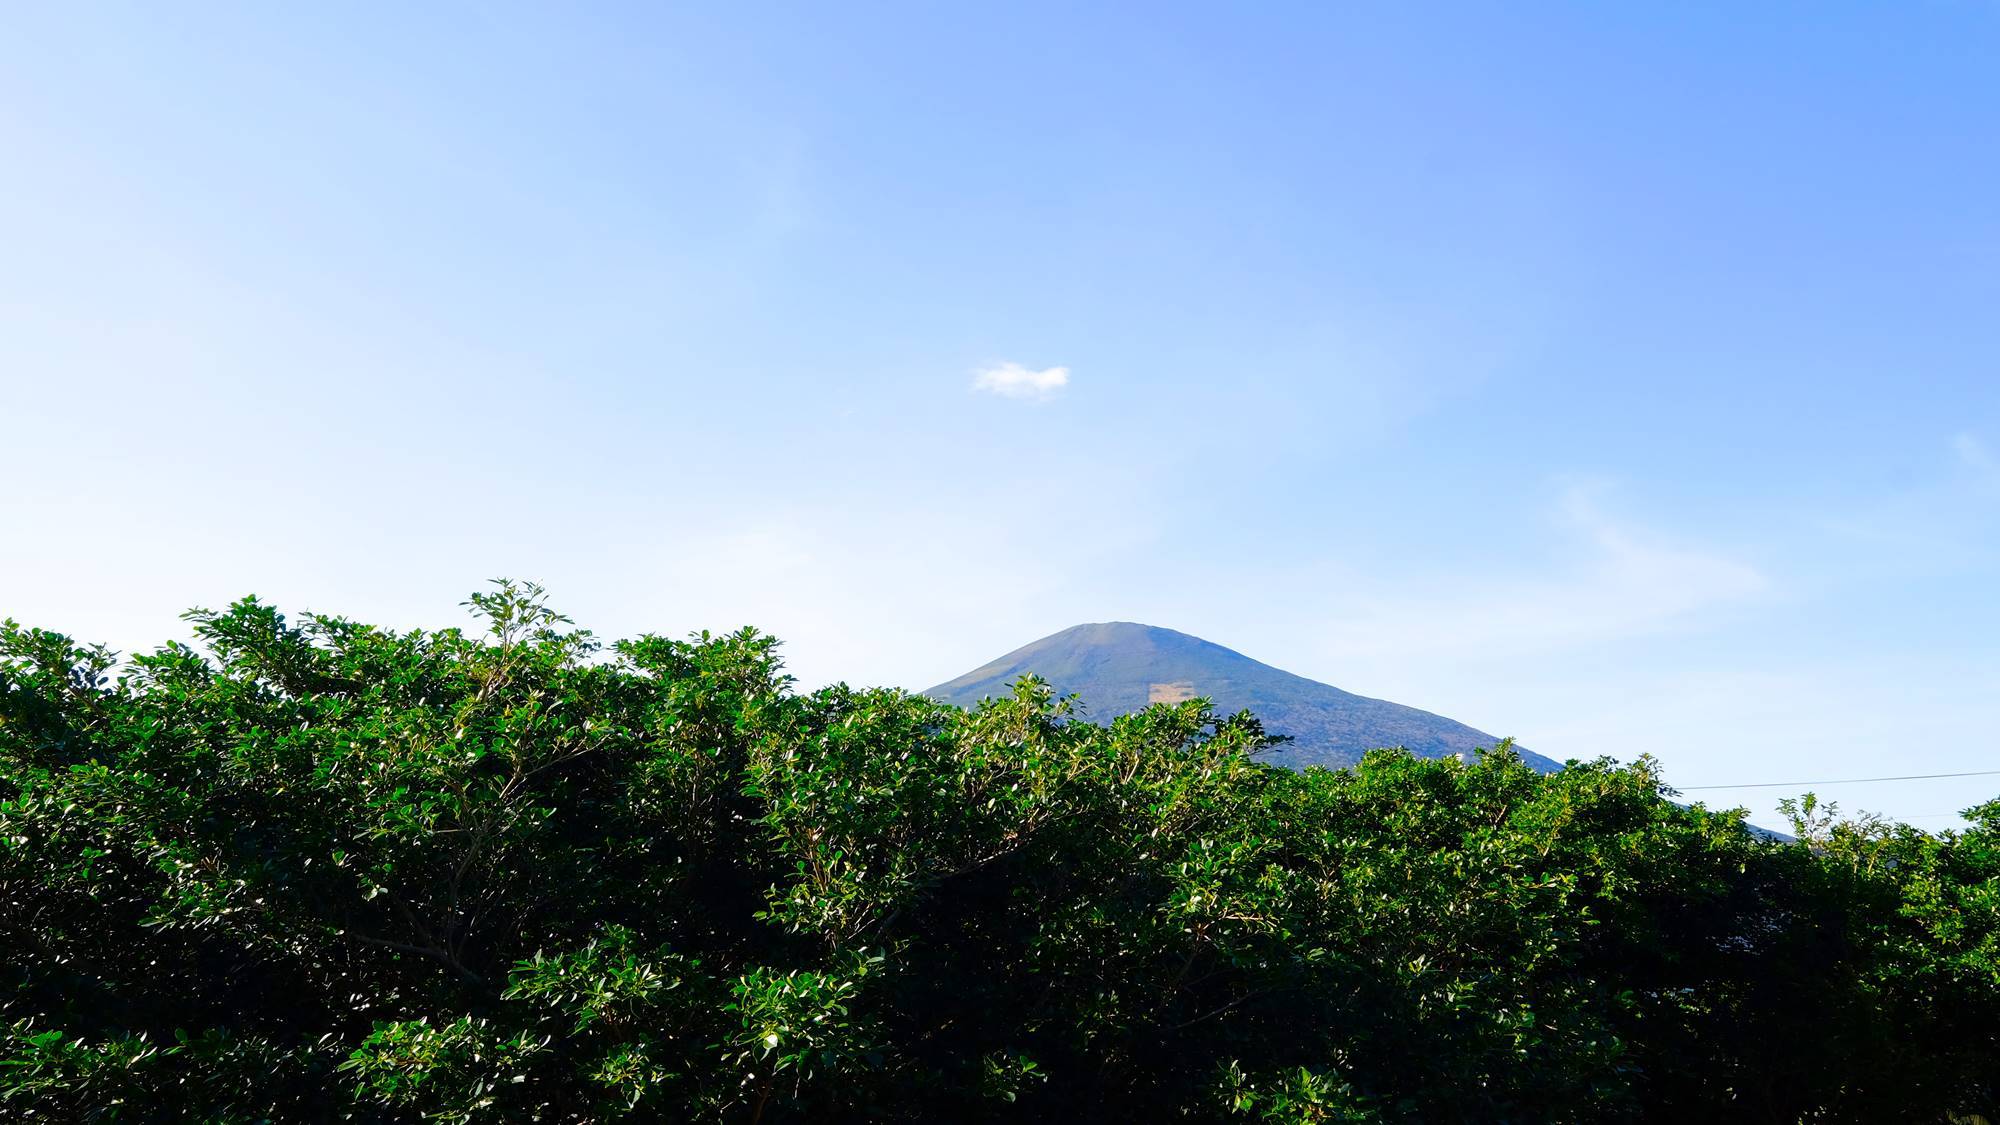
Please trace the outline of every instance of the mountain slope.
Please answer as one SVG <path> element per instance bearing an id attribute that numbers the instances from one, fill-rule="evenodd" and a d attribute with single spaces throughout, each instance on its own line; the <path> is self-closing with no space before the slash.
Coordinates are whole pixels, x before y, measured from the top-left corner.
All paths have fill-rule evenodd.
<path id="1" fill-rule="evenodd" d="M 1159 703 L 1206 695 L 1225 713 L 1247 708 L 1261 717 L 1269 731 L 1294 739 L 1270 754 L 1269 761 L 1290 766 L 1351 764 L 1370 748 L 1401 745 L 1422 756 L 1439 757 L 1496 745 L 1498 738 L 1447 718 L 1398 704 L 1356 695 L 1261 663 L 1224 647 L 1170 629 L 1125 622 L 1082 624 L 1044 638 L 923 693 L 960 706 L 974 705 L 983 697 L 1007 694 L 1016 678 L 1033 671 L 1062 692 L 1080 695 L 1088 717 L 1102 720 Z M 1521 750 L 1529 764 L 1544 771 L 1559 768 L 1558 762 Z"/>

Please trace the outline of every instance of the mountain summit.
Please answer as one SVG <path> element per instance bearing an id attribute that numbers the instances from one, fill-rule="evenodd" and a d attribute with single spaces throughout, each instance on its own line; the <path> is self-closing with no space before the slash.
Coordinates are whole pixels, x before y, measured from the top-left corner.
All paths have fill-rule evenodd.
<path id="1" fill-rule="evenodd" d="M 1081 624 L 1029 644 L 923 694 L 961 706 L 974 705 L 983 697 L 1009 694 L 1013 681 L 1031 672 L 1050 682 L 1058 692 L 1080 695 L 1089 717 L 1103 719 L 1139 710 L 1151 704 L 1207 696 L 1225 713 L 1247 708 L 1257 714 L 1270 732 L 1294 739 L 1270 753 L 1267 760 L 1292 767 L 1352 765 L 1369 748 L 1403 746 L 1424 757 L 1441 757 L 1496 745 L 1500 739 L 1450 719 L 1408 706 L 1360 696 L 1266 665 L 1224 647 L 1171 629 L 1126 622 Z M 1559 762 L 1519 750 L 1530 766 L 1546 771 L 1559 768 Z"/>

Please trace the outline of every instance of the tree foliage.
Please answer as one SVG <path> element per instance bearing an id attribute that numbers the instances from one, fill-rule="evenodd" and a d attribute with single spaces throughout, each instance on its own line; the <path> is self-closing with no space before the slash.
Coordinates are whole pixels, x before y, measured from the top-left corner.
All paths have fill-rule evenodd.
<path id="1" fill-rule="evenodd" d="M 1220 715 L 1199 699 L 1093 724 L 1036 679 L 968 711 L 893 690 L 794 691 L 771 639 L 752 632 L 597 644 L 524 584 L 502 583 L 470 601 L 486 630 L 399 633 L 321 614 L 290 620 L 256 599 L 190 615 L 197 641 L 130 659 L 10 622 L 0 632 L 0 1085 L 0 1115 L 20 1121 L 1235 1120 L 1274 1122 L 1708 1120 L 1935 1121 L 1994 1110 L 2000 1062 L 2000 801 L 1973 810 L 1970 830 L 1936 835 L 1802 806 L 1798 843 L 1761 838 L 1735 813 L 1675 805 L 1650 763 L 1585 762 L 1542 776 L 1501 746 L 1467 763 L 1377 751 L 1354 770 L 1276 770 L 1256 758 L 1273 741 L 1250 714 Z"/>

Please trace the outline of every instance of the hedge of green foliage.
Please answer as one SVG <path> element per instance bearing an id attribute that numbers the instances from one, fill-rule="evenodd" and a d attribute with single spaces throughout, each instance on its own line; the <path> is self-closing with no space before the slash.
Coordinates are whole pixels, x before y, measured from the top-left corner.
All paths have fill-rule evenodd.
<path id="1" fill-rule="evenodd" d="M 1801 812 L 1802 843 L 1762 840 L 1734 813 L 1670 802 L 1651 764 L 1578 763 L 1545 777 L 1500 748 L 1467 764 L 1379 751 L 1353 771 L 1281 771 L 1256 760 L 1270 741 L 1251 715 L 1221 716 L 1198 700 L 1093 725 L 1037 681 L 968 712 L 894 690 L 792 691 L 771 639 L 752 633 L 598 644 L 547 608 L 536 588 L 506 583 L 472 600 L 488 631 L 394 632 L 329 616 L 288 620 L 256 600 L 190 616 L 199 642 L 131 659 L 8 623 L 0 650 L 0 1118 L 22 1121 L 1157 1121 L 1929 1121 L 1994 1111 L 2000 1057 L 2000 801 L 1975 810 L 1972 830 L 1941 834 Z"/>

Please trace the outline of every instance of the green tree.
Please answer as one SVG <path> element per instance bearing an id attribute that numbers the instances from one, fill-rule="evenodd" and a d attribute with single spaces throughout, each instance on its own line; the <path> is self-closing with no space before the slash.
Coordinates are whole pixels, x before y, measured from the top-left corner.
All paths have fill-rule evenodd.
<path id="1" fill-rule="evenodd" d="M 1278 770 L 1258 760 L 1274 742 L 1254 717 L 1187 701 L 1095 725 L 1033 677 L 969 711 L 893 690 L 793 690 L 773 640 L 751 631 L 599 645 L 528 584 L 503 582 L 469 600 L 484 629 L 396 632 L 326 615 L 289 619 L 254 599 L 190 615 L 195 641 L 130 659 L 9 622 L 0 633 L 0 1110 L 20 1121 L 1192 1120 L 1319 1121 L 1928 1121 L 1993 1110 L 2000 1068 L 2000 801 L 1974 810 L 1972 829 L 1932 835 L 1802 801 L 1800 842 L 1760 838 L 1741 815 L 1676 805 L 1651 763 L 1578 762 L 1544 776 L 1501 745 L 1467 763 L 1378 750 L 1352 770 Z"/>

